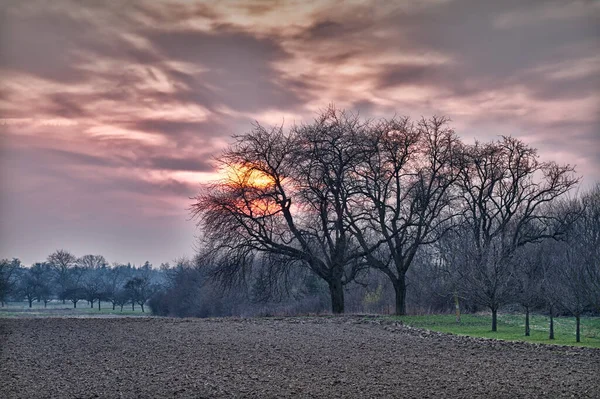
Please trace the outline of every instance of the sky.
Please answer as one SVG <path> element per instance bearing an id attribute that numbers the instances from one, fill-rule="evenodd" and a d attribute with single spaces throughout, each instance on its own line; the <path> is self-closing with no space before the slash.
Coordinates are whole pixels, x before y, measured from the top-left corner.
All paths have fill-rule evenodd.
<path id="1" fill-rule="evenodd" d="M 539 149 L 541 159 L 574 164 L 585 188 L 600 180 L 600 1 L 442 0 L 408 1 L 229 1 L 217 2 L 167 1 L 0 1 L 0 258 L 19 257 L 26 265 L 43 259 L 60 247 L 79 255 L 103 254 L 109 262 L 159 263 L 194 254 L 197 231 L 188 209 L 203 183 L 215 178 L 214 159 L 234 135 L 250 130 L 253 120 L 268 125 L 308 121 L 330 104 L 371 117 L 446 115 L 452 120 L 451 125 L 466 143 L 510 134 Z"/>

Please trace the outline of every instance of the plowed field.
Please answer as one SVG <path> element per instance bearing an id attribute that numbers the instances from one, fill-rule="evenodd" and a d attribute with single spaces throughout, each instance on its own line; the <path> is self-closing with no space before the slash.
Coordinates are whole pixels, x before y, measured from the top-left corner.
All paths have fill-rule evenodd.
<path id="1" fill-rule="evenodd" d="M 241 319 L 95 318 L 30 318 L 0 319 L 0 397 L 11 398 L 194 398 L 237 397 L 268 398 L 272 397 L 353 398 L 404 397 L 427 398 L 462 397 L 600 397 L 600 349 L 532 345 L 453 336 L 406 327 L 392 322 L 353 317 L 329 318 Z"/>

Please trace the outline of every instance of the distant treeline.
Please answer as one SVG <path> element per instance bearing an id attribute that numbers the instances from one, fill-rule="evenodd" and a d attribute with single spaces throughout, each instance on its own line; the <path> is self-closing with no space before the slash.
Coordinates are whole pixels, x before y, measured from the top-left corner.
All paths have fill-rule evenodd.
<path id="1" fill-rule="evenodd" d="M 113 310 L 130 304 L 134 311 L 137 304 L 144 312 L 147 301 L 164 286 L 164 273 L 155 269 L 147 262 L 140 267 L 120 264 L 109 266 L 104 257 L 100 255 L 86 255 L 78 258 L 67 250 L 57 250 L 43 262 L 37 262 L 26 268 L 18 258 L 0 260 L 0 301 L 3 307 L 6 301 L 27 301 L 30 307 L 36 302 L 41 302 L 46 306 L 51 301 L 69 302 L 75 309 L 80 301 L 86 301 L 90 307 L 97 306 L 100 311 L 102 302 L 110 302 Z"/>

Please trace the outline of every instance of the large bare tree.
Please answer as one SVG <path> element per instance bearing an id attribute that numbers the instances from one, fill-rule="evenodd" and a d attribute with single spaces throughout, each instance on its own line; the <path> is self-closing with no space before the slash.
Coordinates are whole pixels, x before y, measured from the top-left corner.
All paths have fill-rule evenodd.
<path id="1" fill-rule="evenodd" d="M 363 141 L 364 155 L 363 160 L 357 169 L 357 180 L 356 189 L 361 195 L 354 197 L 347 212 L 354 233 L 362 247 L 369 265 L 387 275 L 395 289 L 396 314 L 401 315 L 406 313 L 406 275 L 420 247 L 436 241 L 446 230 L 454 214 L 452 205 L 456 190 L 451 189 L 458 175 L 457 153 L 460 143 L 453 130 L 447 127 L 447 118 L 434 117 L 428 120 L 423 119 L 414 125 L 408 118 L 396 118 L 372 124 Z"/>
<path id="2" fill-rule="evenodd" d="M 277 266 L 270 269 L 280 272 L 293 267 L 306 267 L 328 284 L 333 313 L 344 313 L 344 285 L 352 281 L 364 266 L 360 248 L 355 241 L 345 218 L 348 203 L 354 193 L 352 189 L 353 174 L 361 155 L 356 143 L 365 124 L 356 116 L 329 108 L 312 123 L 293 127 L 287 134 L 281 126 L 269 130 L 258 124 L 247 134 L 236 137 L 236 142 L 218 159 L 226 178 L 205 188 L 192 206 L 192 213 L 197 219 L 203 235 L 204 250 L 212 255 L 211 260 L 216 266 L 216 274 L 230 281 L 245 276 L 244 268 L 250 266 L 259 257 Z"/>

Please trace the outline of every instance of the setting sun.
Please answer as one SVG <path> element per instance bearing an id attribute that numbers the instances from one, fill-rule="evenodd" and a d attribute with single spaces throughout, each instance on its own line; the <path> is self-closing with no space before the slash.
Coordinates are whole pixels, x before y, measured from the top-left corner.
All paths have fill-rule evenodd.
<path id="1" fill-rule="evenodd" d="M 237 186 L 258 188 L 261 189 L 272 187 L 274 183 L 273 178 L 261 171 L 244 165 L 229 165 L 224 168 L 222 173 L 227 181 Z"/>

